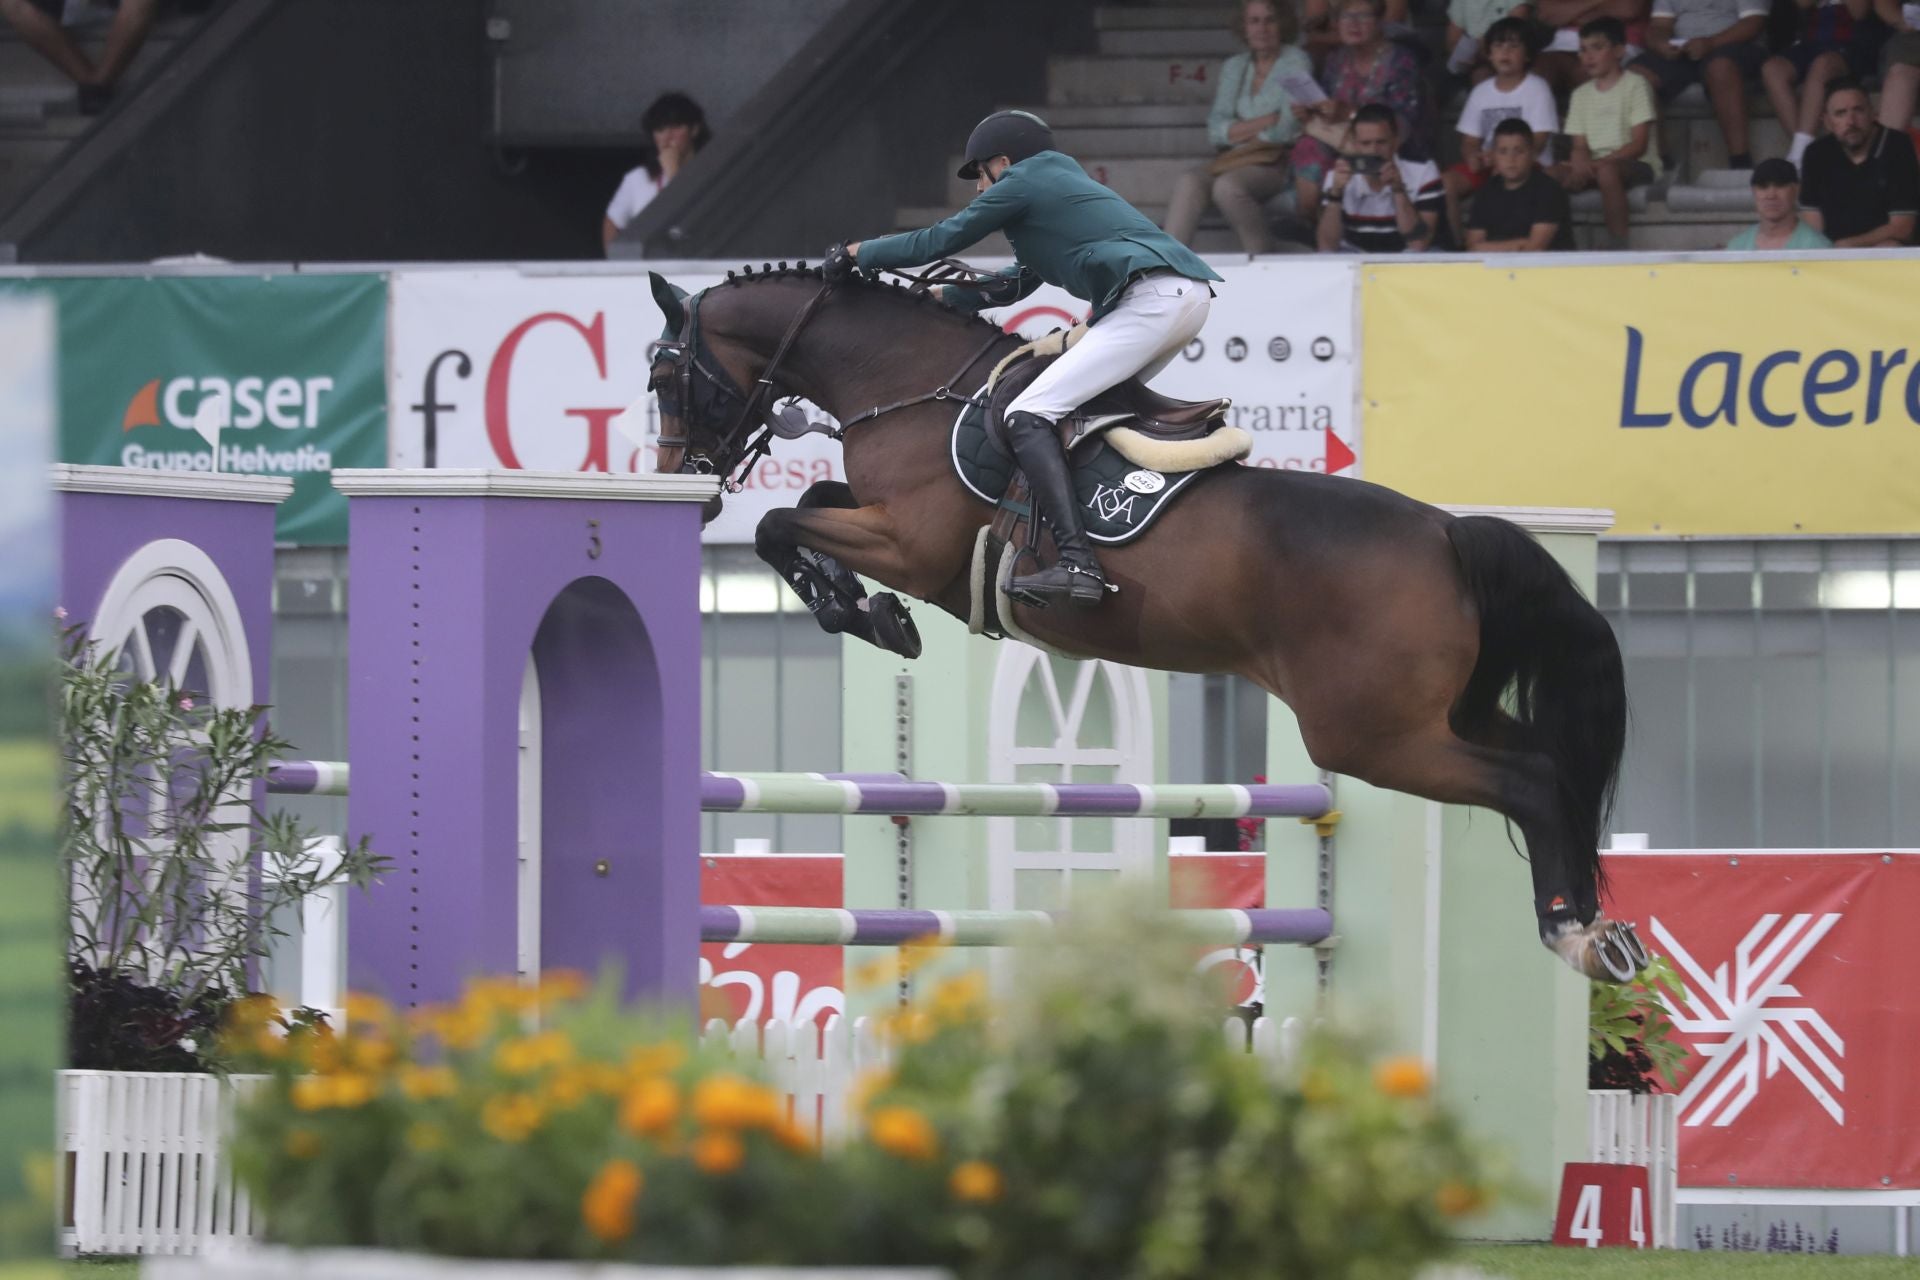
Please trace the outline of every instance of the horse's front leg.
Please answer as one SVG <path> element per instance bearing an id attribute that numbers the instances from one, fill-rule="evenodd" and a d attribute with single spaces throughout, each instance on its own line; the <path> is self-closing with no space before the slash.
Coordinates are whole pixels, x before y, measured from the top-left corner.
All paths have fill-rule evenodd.
<path id="1" fill-rule="evenodd" d="M 756 530 L 756 552 L 788 583 L 827 633 L 849 633 L 891 652 L 915 659 L 921 651 L 921 640 L 906 608 L 892 592 L 870 596 L 842 555 L 819 544 L 833 538 L 808 536 L 808 515 L 831 513 L 858 516 L 877 509 L 860 509 L 854 503 L 850 489 L 844 483 L 825 481 L 812 485 L 796 508 L 774 510 L 763 517 Z"/>

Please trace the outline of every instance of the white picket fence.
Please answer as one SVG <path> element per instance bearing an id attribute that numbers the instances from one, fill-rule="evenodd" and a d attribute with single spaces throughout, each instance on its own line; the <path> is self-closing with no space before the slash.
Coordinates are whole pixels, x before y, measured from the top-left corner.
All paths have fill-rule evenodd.
<path id="1" fill-rule="evenodd" d="M 1654 1248 L 1674 1248 L 1677 1231 L 1677 1096 L 1670 1094 L 1635 1094 L 1620 1090 L 1593 1090 L 1589 1092 L 1589 1161 L 1594 1163 L 1635 1164 L 1648 1166 Z"/>
<path id="2" fill-rule="evenodd" d="M 179 1254 L 208 1252 L 257 1238 L 262 1224 L 224 1157 L 235 1105 L 260 1084 L 262 1077 L 220 1078 L 193 1074 L 66 1071 L 58 1073 L 59 1128 L 66 1155 L 60 1231 L 62 1254 Z M 790 1097 L 794 1116 L 828 1143 L 848 1133 L 850 1097 L 864 1074 L 888 1066 L 891 1053 L 874 1020 L 835 1018 L 817 1035 L 811 1025 L 708 1023 L 702 1042 L 729 1050 L 736 1059 L 759 1062 L 772 1082 Z M 1589 1102 L 1590 1160 L 1650 1165 L 1656 1246 L 1671 1246 L 1675 1232 L 1674 1099 L 1595 1091 Z M 1307 1027 L 1301 1019 L 1224 1019 L 1222 1030 L 1228 1042 L 1282 1065 L 1293 1061 Z"/>

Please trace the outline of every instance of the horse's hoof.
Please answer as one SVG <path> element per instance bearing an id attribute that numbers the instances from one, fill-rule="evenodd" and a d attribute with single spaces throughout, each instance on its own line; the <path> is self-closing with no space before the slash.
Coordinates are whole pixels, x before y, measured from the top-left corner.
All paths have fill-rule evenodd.
<path id="1" fill-rule="evenodd" d="M 868 609 L 874 641 L 878 646 L 911 660 L 919 657 L 922 651 L 922 640 L 908 610 L 893 593 L 882 592 L 870 597 Z"/>
<path id="2" fill-rule="evenodd" d="M 1649 955 L 1631 924 L 1598 917 L 1587 926 L 1570 922 L 1551 929 L 1542 940 L 1573 969 L 1592 981 L 1629 982 L 1649 963 Z"/>

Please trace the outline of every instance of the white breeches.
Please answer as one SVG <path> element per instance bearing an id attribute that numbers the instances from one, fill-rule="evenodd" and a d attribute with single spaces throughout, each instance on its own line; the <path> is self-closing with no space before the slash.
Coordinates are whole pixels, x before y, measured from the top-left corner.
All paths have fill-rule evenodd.
<path id="1" fill-rule="evenodd" d="M 1039 376 L 1007 406 L 1006 413 L 1029 412 L 1051 422 L 1058 421 L 1100 393 L 1136 375 L 1147 381 L 1156 375 L 1199 334 L 1209 309 L 1212 294 L 1206 284 L 1169 273 L 1142 277 L 1126 289 L 1115 309 L 1090 326 L 1082 338 Z"/>

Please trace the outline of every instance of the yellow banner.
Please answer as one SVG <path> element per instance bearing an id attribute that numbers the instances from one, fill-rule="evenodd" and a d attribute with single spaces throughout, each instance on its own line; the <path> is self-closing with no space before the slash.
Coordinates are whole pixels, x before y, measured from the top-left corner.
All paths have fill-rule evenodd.
<path id="1" fill-rule="evenodd" d="M 1361 270 L 1364 477 L 1435 503 L 1613 508 L 1618 534 L 1920 533 L 1920 260 L 1729 261 L 1523 268 L 1460 264 L 1369 264 Z"/>

